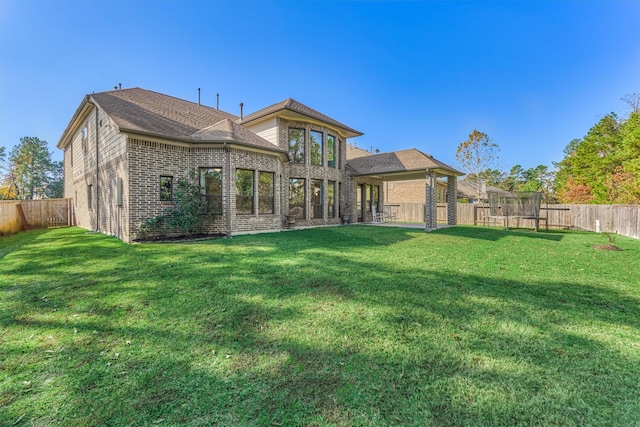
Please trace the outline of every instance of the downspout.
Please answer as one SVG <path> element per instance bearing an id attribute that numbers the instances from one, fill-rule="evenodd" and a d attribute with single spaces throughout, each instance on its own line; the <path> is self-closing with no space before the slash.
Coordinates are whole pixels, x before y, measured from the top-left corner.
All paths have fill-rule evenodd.
<path id="1" fill-rule="evenodd" d="M 98 232 L 100 227 L 99 224 L 100 217 L 99 212 L 99 150 L 98 152 L 99 144 L 98 132 L 99 126 L 98 107 L 91 99 L 88 94 L 86 97 L 88 103 L 94 106 L 95 110 L 95 138 L 96 160 L 96 197 L 95 196 L 96 202 L 95 201 L 96 209 L 96 225 L 94 231 Z"/>

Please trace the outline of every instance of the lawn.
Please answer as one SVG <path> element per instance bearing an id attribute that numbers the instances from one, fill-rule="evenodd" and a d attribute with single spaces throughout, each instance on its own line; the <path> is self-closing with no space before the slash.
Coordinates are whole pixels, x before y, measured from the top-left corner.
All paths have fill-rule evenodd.
<path id="1" fill-rule="evenodd" d="M 175 244 L 127 245 L 113 238 L 73 228 L 32 231 L 0 239 L 0 425 L 227 426 L 261 425 L 418 426 L 640 425 L 640 241 L 616 236 L 615 243 L 623 252 L 595 250 L 594 245 L 609 243 L 605 236 L 592 233 L 509 231 L 476 227 L 456 227 L 430 233 L 414 230 L 360 226 L 344 226 Z"/>

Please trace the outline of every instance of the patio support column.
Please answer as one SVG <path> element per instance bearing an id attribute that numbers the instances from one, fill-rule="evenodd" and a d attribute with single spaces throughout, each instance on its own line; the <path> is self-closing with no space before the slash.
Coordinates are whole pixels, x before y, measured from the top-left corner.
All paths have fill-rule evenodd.
<path id="1" fill-rule="evenodd" d="M 447 181 L 447 191 L 446 195 L 447 203 L 447 225 L 457 225 L 457 176 L 448 176 Z"/>
<path id="2" fill-rule="evenodd" d="M 426 170 L 426 184 L 425 189 L 426 193 L 425 204 L 425 228 L 428 230 L 432 230 L 437 228 L 437 215 L 436 192 L 436 183 L 434 171 Z"/>

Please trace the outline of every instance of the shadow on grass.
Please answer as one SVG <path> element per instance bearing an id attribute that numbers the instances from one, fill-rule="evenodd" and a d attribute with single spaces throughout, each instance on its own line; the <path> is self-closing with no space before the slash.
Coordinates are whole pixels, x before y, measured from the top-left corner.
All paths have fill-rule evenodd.
<path id="1" fill-rule="evenodd" d="M 640 419 L 634 396 L 640 396 L 639 349 L 618 347 L 614 341 L 626 340 L 640 329 L 638 291 L 570 282 L 568 278 L 527 280 L 445 270 L 443 264 L 426 262 L 437 254 L 438 234 L 383 229 L 367 230 L 345 227 L 286 234 L 240 237 L 221 242 L 168 246 L 128 246 L 103 238 L 71 233 L 61 236 L 65 254 L 62 260 L 57 245 L 38 245 L 17 251 L 0 286 L 7 297 L 0 323 L 3 329 L 0 377 L 6 375 L 0 398 L 0 421 L 19 424 L 157 425 L 460 425 L 605 424 L 632 425 Z M 426 252 L 400 253 L 400 246 L 415 244 Z M 620 336 L 608 340 L 609 329 L 620 330 Z M 26 260 L 33 249 L 39 256 Z"/>
<path id="2" fill-rule="evenodd" d="M 541 230 L 537 232 L 531 229 L 513 229 L 495 228 L 475 226 L 458 226 L 441 229 L 436 231 L 439 234 L 459 237 L 492 241 L 497 241 L 506 237 L 523 237 L 535 239 L 554 241 L 560 241 L 563 237 L 564 231 L 554 230 L 545 231 Z"/>

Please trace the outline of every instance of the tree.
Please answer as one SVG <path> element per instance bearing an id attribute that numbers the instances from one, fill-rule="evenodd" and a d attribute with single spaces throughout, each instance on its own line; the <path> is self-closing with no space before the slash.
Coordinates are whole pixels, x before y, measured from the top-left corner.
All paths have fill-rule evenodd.
<path id="1" fill-rule="evenodd" d="M 47 142 L 35 137 L 23 137 L 17 145 L 10 151 L 8 169 L 5 175 L 5 183 L 11 188 L 15 189 L 15 197 L 21 199 L 47 198 L 53 188 L 57 193 L 61 187 L 62 176 L 61 169 L 61 162 L 52 162 Z"/>
<path id="2" fill-rule="evenodd" d="M 556 165 L 558 169 L 556 178 L 555 187 L 560 201 L 566 203 L 640 203 L 640 112 L 632 111 L 627 119 L 620 119 L 613 113 L 606 116 L 590 129 L 588 133 L 583 139 L 571 141 L 565 150 L 565 158 Z"/>
<path id="3" fill-rule="evenodd" d="M 636 113 L 640 113 L 640 94 L 633 92 L 635 93 L 627 94 L 620 99 L 625 102 L 631 109 L 631 111 Z"/>
<path id="4" fill-rule="evenodd" d="M 62 161 L 53 161 L 49 176 L 50 176 L 50 180 L 47 189 L 49 198 L 64 198 L 64 170 Z"/>
<path id="5" fill-rule="evenodd" d="M 462 167 L 470 176 L 470 180 L 476 183 L 478 200 L 482 200 L 481 192 L 482 174 L 484 170 L 491 169 L 494 165 L 498 158 L 499 147 L 484 133 L 474 129 L 470 135 L 468 140 L 461 142 L 457 149 L 456 157 Z"/>

